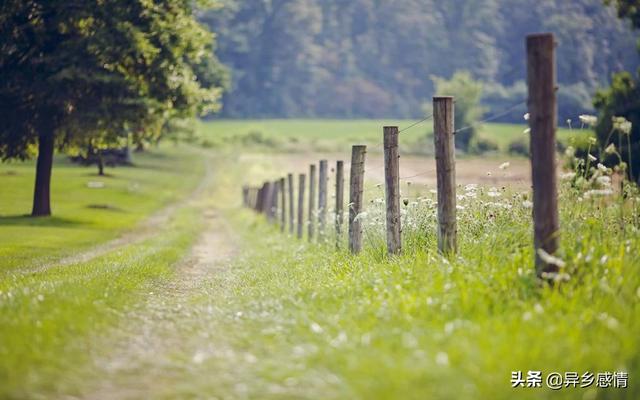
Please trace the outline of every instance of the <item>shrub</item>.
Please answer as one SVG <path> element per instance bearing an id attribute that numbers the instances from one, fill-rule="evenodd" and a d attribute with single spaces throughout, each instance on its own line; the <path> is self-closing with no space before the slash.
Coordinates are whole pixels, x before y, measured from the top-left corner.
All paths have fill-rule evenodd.
<path id="1" fill-rule="evenodd" d="M 490 152 L 498 152 L 499 148 L 498 144 L 494 140 L 486 138 L 479 137 L 476 138 L 470 143 L 468 152 L 471 154 L 482 154 Z"/>
<path id="2" fill-rule="evenodd" d="M 508 146 L 508 153 L 512 155 L 529 157 L 529 143 L 526 137 L 520 137 L 510 142 Z"/>

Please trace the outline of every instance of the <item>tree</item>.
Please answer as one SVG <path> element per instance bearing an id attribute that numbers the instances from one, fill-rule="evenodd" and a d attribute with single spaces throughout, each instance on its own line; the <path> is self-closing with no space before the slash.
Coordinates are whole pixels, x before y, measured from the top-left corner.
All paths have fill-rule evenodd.
<path id="1" fill-rule="evenodd" d="M 4 117 L 0 123 L 0 155 L 3 160 L 14 158 L 23 159 L 32 156 L 37 145 L 36 176 L 32 216 L 50 215 L 50 185 L 54 149 L 86 144 L 92 140 L 107 142 L 115 140 L 126 125 L 141 127 L 151 122 L 216 110 L 221 92 L 218 81 L 208 76 L 201 82 L 197 72 L 217 64 L 213 54 L 212 36 L 194 17 L 194 2 L 187 0 L 116 0 L 106 3 L 89 0 L 79 0 L 72 3 L 61 0 L 5 0 L 0 7 L 0 106 Z"/>
<path id="2" fill-rule="evenodd" d="M 603 157 L 610 163 L 624 162 L 628 167 L 626 171 L 628 177 L 635 182 L 640 182 L 640 68 L 635 78 L 630 72 L 623 72 L 613 75 L 612 84 L 608 89 L 598 91 L 594 100 L 594 104 L 599 113 L 596 131 Z M 618 12 L 619 17 L 630 20 L 632 25 L 636 29 L 640 28 L 640 3 L 636 0 L 605 0 L 605 4 L 614 4 Z M 615 146 L 615 152 L 610 151 L 608 156 L 604 149 L 613 149 L 610 145 Z M 632 124 L 620 124 L 621 118 Z"/>
<path id="3" fill-rule="evenodd" d="M 455 111 L 454 122 L 455 130 L 465 128 L 456 133 L 455 142 L 456 147 L 465 151 L 469 151 L 472 140 L 476 134 L 476 127 L 475 125 L 482 115 L 484 110 L 480 107 L 480 100 L 482 96 L 482 84 L 474 79 L 468 71 L 458 71 L 449 80 L 437 77 L 432 77 L 435 87 L 436 95 L 447 96 L 453 96 L 455 101 Z"/>
<path id="4" fill-rule="evenodd" d="M 224 8 L 206 12 L 201 19 L 217 33 L 220 59 L 234 72 L 232 90 L 226 94 L 222 114 L 228 117 L 370 117 L 417 118 L 422 111 L 420 106 L 434 94 L 434 82 L 425 78 L 431 75 L 449 77 L 453 71 L 465 69 L 489 87 L 513 88 L 514 98 L 494 98 L 482 103 L 496 111 L 523 100 L 520 92 L 526 73 L 523 41 L 526 33 L 555 31 L 558 41 L 559 114 L 563 119 L 574 118 L 581 113 L 593 112 L 591 101 L 596 89 L 609 84 L 611 72 L 634 69 L 640 62 L 638 54 L 628 51 L 637 37 L 626 23 L 618 19 L 612 7 L 602 7 L 601 0 L 405 0 L 399 1 L 357 0 L 224 0 Z M 522 123 L 522 113 L 512 113 L 507 120 Z"/>

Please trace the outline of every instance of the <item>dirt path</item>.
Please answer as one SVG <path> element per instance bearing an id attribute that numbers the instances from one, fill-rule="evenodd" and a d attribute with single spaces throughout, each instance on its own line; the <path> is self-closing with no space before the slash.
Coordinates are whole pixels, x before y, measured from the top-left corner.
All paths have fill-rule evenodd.
<path id="1" fill-rule="evenodd" d="M 26 268 L 16 272 L 17 274 L 28 275 L 41 272 L 54 267 L 62 267 L 74 264 L 88 262 L 95 258 L 105 255 L 126 245 L 141 243 L 154 235 L 170 220 L 177 210 L 191 203 L 195 200 L 200 198 L 205 190 L 210 184 L 213 178 L 213 172 L 211 160 L 205 155 L 203 159 L 205 164 L 205 172 L 203 177 L 199 184 L 189 195 L 178 201 L 170 204 L 153 214 L 131 230 L 124 232 L 114 239 L 79 253 L 64 257 L 59 260 L 37 265 L 31 268 Z"/>
<path id="2" fill-rule="evenodd" d="M 122 322 L 112 337 L 106 338 L 109 354 L 100 349 L 96 349 L 90 388 L 77 398 L 96 399 L 133 399 L 156 398 L 162 381 L 172 372 L 195 366 L 211 344 L 207 332 L 198 332 L 185 336 L 181 329 L 202 312 L 207 312 L 192 303 L 193 297 L 206 291 L 206 283 L 211 275 L 222 273 L 237 250 L 232 230 L 226 220 L 215 209 L 211 208 L 204 213 L 209 225 L 187 257 L 178 267 L 172 280 L 150 288 L 147 300 L 121 318 Z"/>

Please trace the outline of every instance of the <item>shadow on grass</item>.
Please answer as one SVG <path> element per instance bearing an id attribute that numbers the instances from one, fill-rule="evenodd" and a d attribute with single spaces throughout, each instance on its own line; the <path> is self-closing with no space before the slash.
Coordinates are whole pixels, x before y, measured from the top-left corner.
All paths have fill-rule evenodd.
<path id="1" fill-rule="evenodd" d="M 53 216 L 49 217 L 33 217 L 30 215 L 18 215 L 16 216 L 0 216 L 0 226 L 23 226 L 46 227 L 66 227 L 83 225 L 80 221 Z"/>

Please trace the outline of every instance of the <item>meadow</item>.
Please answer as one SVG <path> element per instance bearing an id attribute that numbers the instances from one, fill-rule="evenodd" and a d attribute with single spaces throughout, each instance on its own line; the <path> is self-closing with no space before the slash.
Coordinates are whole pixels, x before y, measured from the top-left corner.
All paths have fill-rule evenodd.
<path id="1" fill-rule="evenodd" d="M 198 124 L 197 132 L 207 145 L 214 147 L 237 145 L 275 151 L 307 151 L 328 152 L 349 150 L 351 145 L 356 144 L 379 145 L 382 140 L 382 126 L 397 126 L 401 129 L 408 128 L 401 136 L 401 144 L 406 152 L 420 154 L 431 155 L 433 123 L 430 119 L 411 128 L 418 121 L 412 120 L 294 120 L 223 120 L 203 121 Z M 478 136 L 495 142 L 500 153 L 507 153 L 509 144 L 516 140 L 526 141 L 527 137 L 524 132 L 526 128 L 524 119 L 522 124 L 485 123 L 477 126 Z M 577 142 L 582 143 L 585 137 L 592 135 L 590 131 L 579 129 L 571 129 L 567 126 L 558 130 L 558 139 L 563 143 Z"/>
<path id="2" fill-rule="evenodd" d="M 436 249 L 436 208 L 432 181 L 402 181 L 404 254 L 392 257 L 385 255 L 383 191 L 371 170 L 366 189 L 365 239 L 364 252 L 356 257 L 347 252 L 343 236 L 337 251 L 332 232 L 321 241 L 298 241 L 255 213 L 240 207 L 240 185 L 280 176 L 285 171 L 300 173 L 322 156 L 334 162 L 337 153 L 322 148 L 323 132 L 342 132 L 340 147 L 369 139 L 374 146 L 386 121 L 355 121 L 338 130 L 340 122 L 224 121 L 203 124 L 196 145 L 166 145 L 135 156 L 136 166 L 108 169 L 108 178 L 98 178 L 94 169 L 75 166 L 59 155 L 54 168 L 54 218 L 26 219 L 33 163 L 17 163 L 0 166 L 0 209 L 0 316 L 0 398 L 201 398 L 203 393 L 216 398 L 439 399 L 477 398 L 498 399 L 638 399 L 640 315 L 639 193 L 630 187 L 625 198 L 618 195 L 613 171 L 600 171 L 581 184 L 564 170 L 561 185 L 561 250 L 557 255 L 564 265 L 556 285 L 541 285 L 534 275 L 529 187 L 510 184 L 510 169 L 527 167 L 527 159 L 502 153 L 460 158 L 470 171 L 458 189 L 460 254 L 454 258 L 441 258 Z M 512 388 L 512 371 L 529 372 L 628 373 L 629 388 L 567 387 L 557 391 L 541 388 Z M 286 142 L 298 136 L 304 147 L 288 148 L 248 145 L 224 137 L 242 137 L 256 129 L 263 138 Z M 487 125 L 483 135 L 522 135 L 522 126 Z M 487 180 L 485 166 L 511 160 L 498 181 Z M 414 156 L 405 159 L 420 164 L 431 158 Z M 205 140 L 227 142 L 212 148 Z M 279 137 L 277 127 L 289 132 Z"/>

